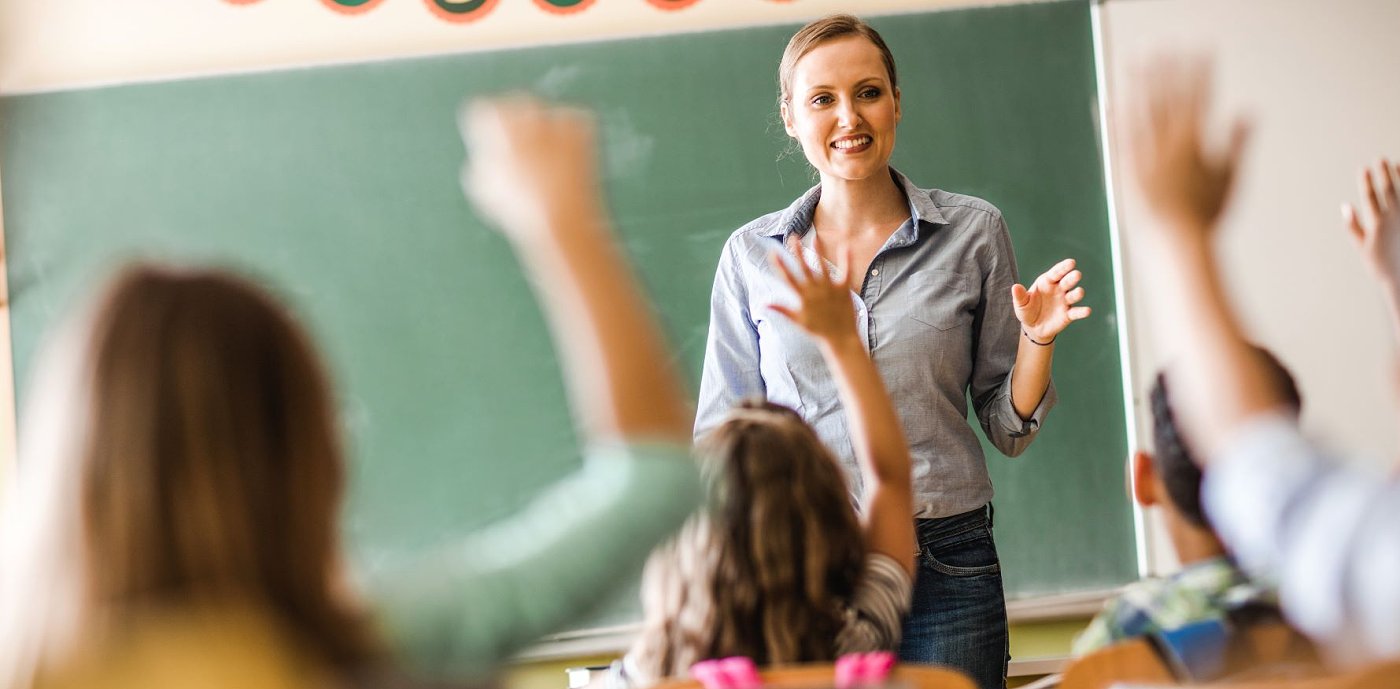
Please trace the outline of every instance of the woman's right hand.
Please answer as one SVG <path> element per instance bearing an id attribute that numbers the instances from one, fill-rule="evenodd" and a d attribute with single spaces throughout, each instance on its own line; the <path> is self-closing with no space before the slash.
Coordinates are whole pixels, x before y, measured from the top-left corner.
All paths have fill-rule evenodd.
<path id="1" fill-rule="evenodd" d="M 548 105 L 530 96 L 515 96 L 474 101 L 462 111 L 459 124 L 469 158 L 460 176 L 464 193 L 485 219 L 497 224 L 508 238 L 517 243 L 547 237 L 561 226 L 588 226 L 599 213 L 595 122 L 590 113 L 578 109 Z"/>
<path id="2" fill-rule="evenodd" d="M 849 274 L 838 277 L 829 270 L 814 271 L 803 259 L 800 246 L 793 246 L 792 256 L 799 269 L 795 272 L 788 265 L 781 252 L 775 251 L 768 256 L 771 263 L 798 297 L 798 304 L 791 307 L 774 303 L 768 307 L 792 321 L 802 329 L 825 344 L 831 344 L 847 338 L 853 339 L 858 336 L 855 323 L 855 311 L 851 299 L 851 279 Z M 820 258 L 823 253 L 820 238 L 814 237 L 813 248 Z M 842 262 L 851 266 L 851 258 L 848 254 Z"/>

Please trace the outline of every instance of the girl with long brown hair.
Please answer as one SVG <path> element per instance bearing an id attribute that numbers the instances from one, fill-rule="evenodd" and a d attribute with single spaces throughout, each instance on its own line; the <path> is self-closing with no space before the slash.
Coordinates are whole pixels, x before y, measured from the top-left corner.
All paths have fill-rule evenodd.
<path id="1" fill-rule="evenodd" d="M 793 410 L 757 399 L 738 405 L 696 448 L 715 495 L 710 506 L 689 521 L 674 541 L 659 549 L 648 562 L 643 581 L 644 630 L 630 654 L 613 669 L 614 680 L 643 685 L 664 676 L 683 674 L 696 661 L 734 655 L 749 656 L 759 665 L 829 660 L 847 652 L 893 650 L 898 646 L 901 620 L 909 605 L 915 552 L 909 451 L 891 401 L 857 331 L 849 271 L 835 280 L 818 239 L 810 250 L 794 244 L 793 266 L 777 253 L 769 260 L 796 297 L 796 304 L 770 307 L 812 336 L 837 383 L 859 467 L 863 509 L 857 515 L 843 471 L 812 428 Z"/>
<path id="2" fill-rule="evenodd" d="M 404 660 L 416 669 L 479 677 L 505 656 L 577 614 L 680 524 L 700 501 L 700 480 L 688 451 L 689 413 L 662 337 L 615 244 L 599 199 L 592 123 L 586 115 L 518 100 L 479 105 L 469 112 L 467 191 L 511 241 L 538 291 L 586 442 L 584 467 L 513 518 L 372 584 L 370 604 L 360 605 L 343 578 L 338 517 L 346 471 L 329 381 L 297 318 L 252 283 L 219 271 L 139 265 L 124 270 L 50 351 L 25 420 L 20 471 L 6 517 L 0 583 L 0 686 L 9 689 L 62 679 L 114 648 L 139 648 L 142 632 L 186 611 L 211 611 L 222 621 L 258 616 L 259 648 L 290 649 L 299 660 L 286 672 L 303 683 L 362 684 Z M 202 683 L 230 668 L 203 666 Z M 214 653 L 218 643 L 180 645 Z M 573 564 L 567 570 L 552 566 L 557 557 Z"/>

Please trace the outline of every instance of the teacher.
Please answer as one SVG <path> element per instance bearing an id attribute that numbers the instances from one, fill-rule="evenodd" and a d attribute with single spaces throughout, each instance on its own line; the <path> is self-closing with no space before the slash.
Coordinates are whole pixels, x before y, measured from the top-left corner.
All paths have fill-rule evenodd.
<path id="1" fill-rule="evenodd" d="M 836 14 L 810 23 L 791 37 L 779 66 L 779 108 L 785 128 L 820 175 L 820 183 L 785 209 L 758 218 L 733 233 L 723 249 L 712 293 L 711 317 L 696 426 L 697 435 L 718 424 L 740 399 L 758 395 L 798 411 L 842 462 L 852 483 L 860 480 L 834 382 L 814 341 L 768 307 L 793 298 L 768 256 L 783 249 L 857 276 L 853 298 L 861 335 L 897 407 L 913 457 L 915 511 L 920 552 L 912 612 L 905 622 L 900 657 L 906 661 L 947 664 L 965 671 L 984 689 L 1004 686 L 1008 650 L 1006 613 L 999 563 L 991 531 L 993 491 L 980 444 L 966 419 L 968 394 L 988 440 L 1002 452 L 1015 457 L 1029 445 L 1056 399 L 1050 377 L 1055 338 L 1071 321 L 1089 316 L 1072 258 L 1058 263 L 1027 288 L 1020 285 L 1008 231 L 999 210 L 981 199 L 917 186 L 889 165 L 902 112 L 894 58 L 877 32 L 856 17 Z M 811 244 L 817 235 L 828 255 L 817 257 Z"/>

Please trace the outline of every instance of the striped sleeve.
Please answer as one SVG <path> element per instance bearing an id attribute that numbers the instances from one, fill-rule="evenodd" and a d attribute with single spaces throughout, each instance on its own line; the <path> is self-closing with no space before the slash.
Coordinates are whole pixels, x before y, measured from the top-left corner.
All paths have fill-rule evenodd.
<path id="1" fill-rule="evenodd" d="M 835 648 L 838 655 L 857 652 L 894 651 L 899 646 L 902 621 L 911 606 L 912 579 L 895 560 L 883 554 L 871 553 L 867 557 L 863 573 L 846 614 L 845 626 L 837 638 Z"/>

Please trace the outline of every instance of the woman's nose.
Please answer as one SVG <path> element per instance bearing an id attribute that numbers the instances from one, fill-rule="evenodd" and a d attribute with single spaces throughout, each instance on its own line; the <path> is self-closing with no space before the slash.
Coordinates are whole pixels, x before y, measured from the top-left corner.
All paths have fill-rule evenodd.
<path id="1" fill-rule="evenodd" d="M 853 103 L 848 100 L 843 100 L 838 104 L 837 109 L 838 125 L 844 128 L 852 128 L 859 124 L 860 120 L 860 116 Z"/>

